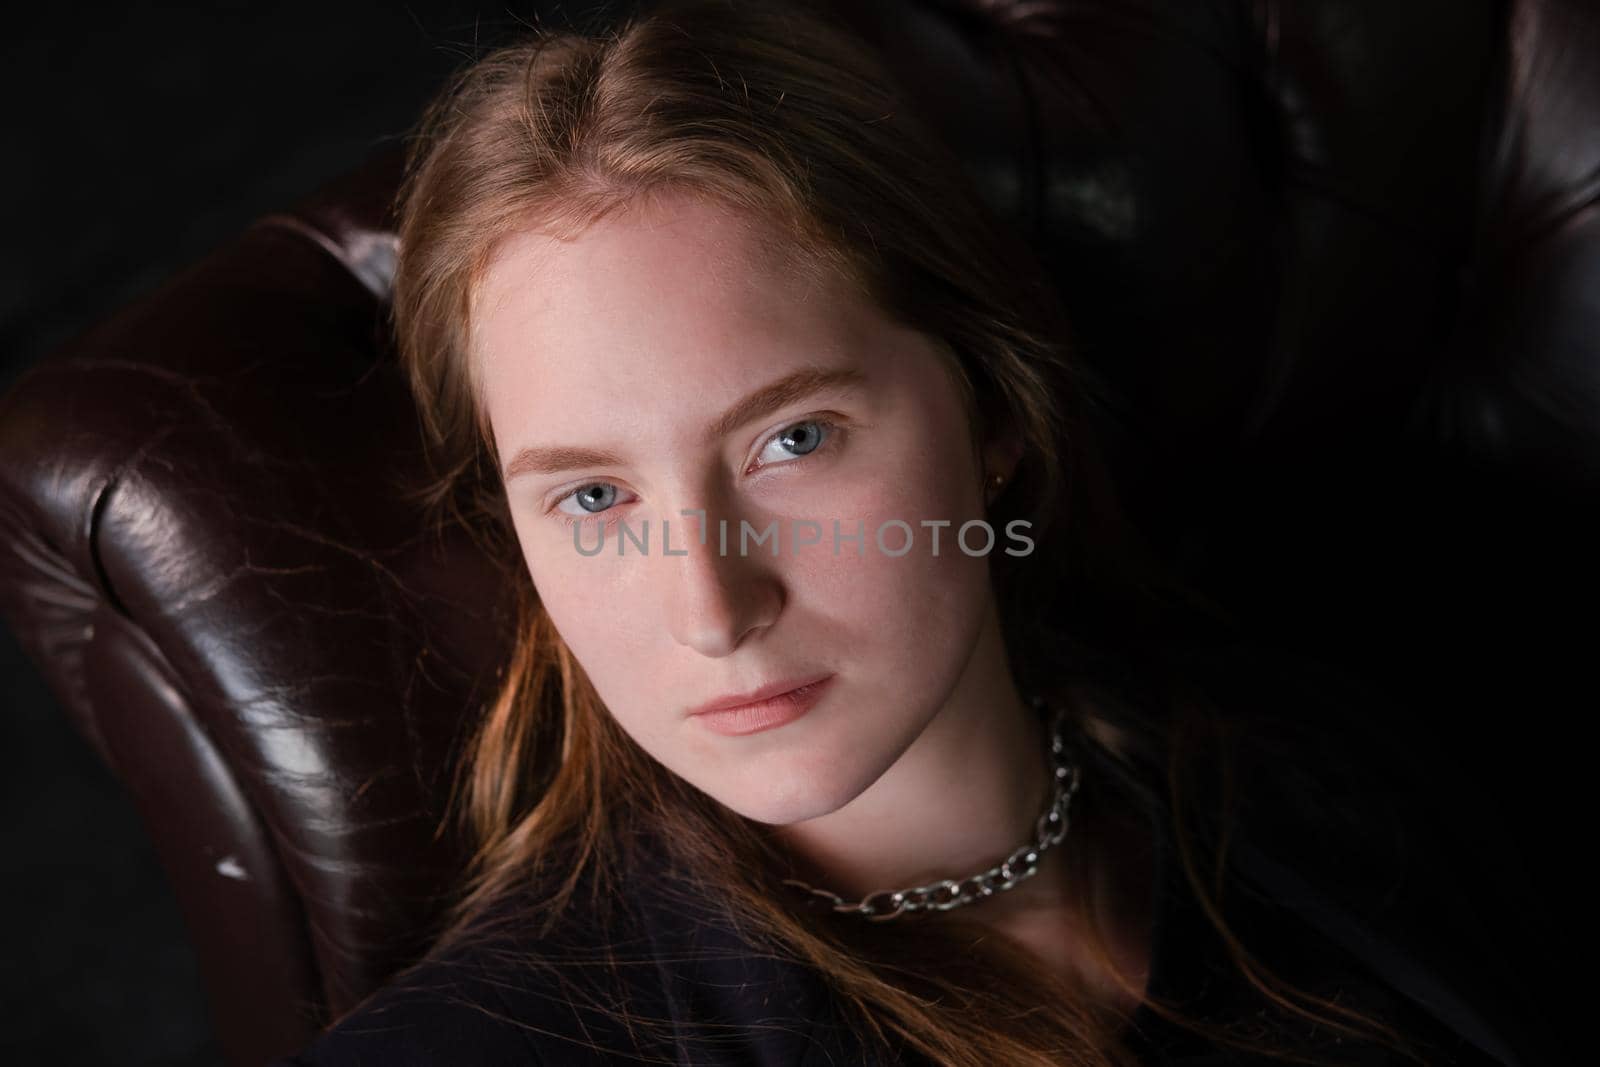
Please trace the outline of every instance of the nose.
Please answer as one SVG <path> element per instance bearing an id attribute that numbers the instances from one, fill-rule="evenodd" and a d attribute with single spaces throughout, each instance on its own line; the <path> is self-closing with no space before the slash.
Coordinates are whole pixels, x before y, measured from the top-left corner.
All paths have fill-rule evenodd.
<path id="1" fill-rule="evenodd" d="M 753 551 L 744 556 L 740 551 L 736 520 L 728 520 L 727 552 L 722 550 L 717 517 L 708 515 L 703 545 L 699 516 L 686 516 L 681 520 L 686 534 L 679 538 L 680 521 L 673 521 L 672 550 L 687 552 L 662 559 L 667 580 L 662 583 L 669 628 L 675 640 L 709 657 L 726 656 L 753 635 L 771 625 L 783 608 L 784 593 L 780 577 Z"/>

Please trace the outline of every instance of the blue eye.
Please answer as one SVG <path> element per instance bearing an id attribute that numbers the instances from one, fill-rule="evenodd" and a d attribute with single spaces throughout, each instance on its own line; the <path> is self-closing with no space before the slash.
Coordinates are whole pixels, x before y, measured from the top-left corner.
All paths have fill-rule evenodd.
<path id="1" fill-rule="evenodd" d="M 757 460 L 758 466 L 765 467 L 801 459 L 832 443 L 843 428 L 831 419 L 813 418 L 789 425 L 768 440 Z M 558 500 L 554 507 L 554 513 L 559 514 L 562 522 L 570 527 L 611 510 L 616 503 L 617 487 L 611 483 L 595 482 L 582 486 Z M 780 449 L 775 459 L 762 459 L 774 448 Z M 566 505 L 573 502 L 579 511 L 569 510 Z"/>
<path id="2" fill-rule="evenodd" d="M 824 419 L 810 419 L 790 425 L 772 437 L 762 451 L 761 456 L 765 456 L 769 450 L 778 447 L 786 450 L 778 454 L 777 463 L 811 454 L 833 437 L 838 428 L 834 422 Z M 762 461 L 763 466 L 771 464 Z"/>
<path id="3" fill-rule="evenodd" d="M 590 516 L 598 515 L 611 508 L 617 495 L 617 488 L 610 483 L 599 482 L 586 485 L 556 502 L 556 510 L 564 516 L 562 521 L 569 526 L 584 521 Z M 570 501 L 575 502 L 581 510 L 577 512 L 568 511 L 562 506 Z"/>

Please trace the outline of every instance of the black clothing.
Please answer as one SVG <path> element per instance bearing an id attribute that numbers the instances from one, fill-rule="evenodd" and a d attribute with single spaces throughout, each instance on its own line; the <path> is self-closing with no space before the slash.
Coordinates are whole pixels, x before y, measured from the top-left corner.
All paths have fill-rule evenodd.
<path id="1" fill-rule="evenodd" d="M 644 871 L 636 879 L 642 891 L 629 903 L 630 925 L 599 939 L 576 929 L 537 943 L 529 936 L 501 935 L 481 945 L 447 948 L 388 986 L 281 1067 L 544 1064 L 577 1065 L 638 1062 L 803 1067 L 925 1062 L 905 1050 L 896 1062 L 873 1053 L 847 1023 L 817 975 L 797 963 L 750 951 L 709 906 L 701 913 L 657 902 L 658 871 Z M 1242 889 L 1224 911 L 1241 942 L 1296 988 L 1338 998 L 1338 1002 L 1391 1023 L 1422 1046 L 1428 1063 L 1470 1065 L 1549 1063 L 1488 1015 L 1491 1005 L 1467 1003 L 1457 984 L 1391 943 L 1304 873 L 1284 863 L 1266 833 L 1233 842 Z M 1158 817 L 1150 989 L 1157 996 L 1183 998 L 1184 1014 L 1219 1021 L 1279 1018 L 1229 964 L 1223 946 L 1182 877 L 1164 807 Z M 1129 1041 L 1144 1063 L 1176 1067 L 1263 1062 L 1175 1027 L 1141 1005 L 1130 1028 Z M 1308 1049 L 1353 1065 L 1400 1063 L 1393 1053 L 1295 1023 Z M 657 1044 L 584 1001 L 669 1023 Z M 569 963 L 558 983 L 517 960 L 527 954 Z M 606 945 L 639 963 L 603 964 Z"/>

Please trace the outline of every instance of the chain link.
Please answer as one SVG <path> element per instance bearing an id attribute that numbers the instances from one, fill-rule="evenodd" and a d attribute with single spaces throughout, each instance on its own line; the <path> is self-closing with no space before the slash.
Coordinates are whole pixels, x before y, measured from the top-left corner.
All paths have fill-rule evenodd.
<path id="1" fill-rule="evenodd" d="M 834 893 L 795 879 L 784 879 L 784 884 L 804 894 L 810 903 L 838 913 L 852 914 L 879 922 L 922 911 L 946 911 L 1010 889 L 1037 873 L 1043 854 L 1062 840 L 1068 829 L 1070 804 L 1080 782 L 1080 768 L 1070 755 L 1064 735 L 1067 716 L 1065 710 L 1055 711 L 1050 747 L 1053 787 L 1049 805 L 1036 821 L 1034 838 L 1016 849 L 994 867 L 960 880 L 947 879 L 901 890 L 878 890 L 853 903 Z M 1035 709 L 1044 710 L 1044 699 L 1035 696 L 1029 700 Z"/>

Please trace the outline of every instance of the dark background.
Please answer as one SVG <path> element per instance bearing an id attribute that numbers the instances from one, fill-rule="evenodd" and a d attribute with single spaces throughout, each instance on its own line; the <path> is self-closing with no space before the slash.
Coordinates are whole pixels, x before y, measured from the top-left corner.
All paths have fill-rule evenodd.
<path id="1" fill-rule="evenodd" d="M 0 98 L 5 101 L 8 164 L 0 170 L 5 239 L 0 274 L 0 391 L 49 350 L 211 251 L 263 213 L 284 208 L 406 131 L 434 87 L 485 44 L 536 16 L 559 23 L 583 22 L 565 5 L 299 3 L 222 2 L 166 8 L 140 2 L 107 9 L 64 5 L 11 8 L 0 53 Z M 0 895 L 0 1063 L 213 1065 L 222 1061 L 209 1031 L 197 964 L 143 826 L 117 782 L 72 729 L 8 630 L 0 628 L 0 750 L 13 756 L 0 784 L 4 841 Z"/>

